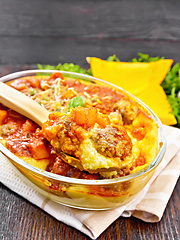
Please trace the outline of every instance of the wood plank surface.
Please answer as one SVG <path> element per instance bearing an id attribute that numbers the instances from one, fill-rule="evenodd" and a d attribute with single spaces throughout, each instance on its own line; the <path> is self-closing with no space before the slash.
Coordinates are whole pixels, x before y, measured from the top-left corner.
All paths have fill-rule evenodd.
<path id="1" fill-rule="evenodd" d="M 13 0 L 1 0 L 0 7 L 1 16 L 0 27 L 0 35 L 13 36 L 17 36 L 62 37 L 107 38 L 111 37 L 120 38 L 143 39 L 161 39 L 180 40 L 180 21 L 179 14 L 180 2 L 176 1 L 160 0 L 162 1 L 152 0 L 151 1 L 145 0 L 128 1 L 118 0 L 108 1 L 110 0 L 102 0 L 98 1 L 94 0 L 89 0 L 85 1 L 79 0 L 74 1 L 40 0 L 36 1 L 36 0 L 27 1 L 21 0 L 16 0 L 15 4 Z"/>
<path id="2" fill-rule="evenodd" d="M 86 57 L 89 56 L 99 57 L 105 59 L 109 56 L 115 54 L 119 57 L 121 61 L 128 61 L 133 58 L 136 57 L 138 52 L 148 53 L 152 56 L 164 56 L 167 58 L 174 59 L 175 62 L 180 62 L 180 42 L 174 42 L 171 44 L 165 41 L 148 41 L 146 40 L 136 41 L 117 39 L 107 39 L 101 40 L 95 39 L 91 40 L 77 39 L 45 38 L 40 39 L 38 38 L 28 39 L 30 38 L 13 38 L 13 46 L 11 45 L 12 37 L 0 37 L 0 46 L 2 46 L 2 49 L 7 49 L 1 51 L 0 58 L 0 65 L 15 64 L 38 64 L 36 63 L 46 64 L 57 65 L 58 63 L 71 62 L 88 68 L 89 66 L 86 61 Z"/>
<path id="3" fill-rule="evenodd" d="M 97 56 L 105 59 L 110 55 L 116 54 L 122 61 L 127 61 L 136 56 L 137 52 L 149 53 L 152 56 L 164 56 L 167 58 L 173 58 L 176 62 L 180 61 L 180 16 L 179 18 L 180 0 L 174 0 L 170 1 L 166 0 L 157 1 L 159 0 L 131 0 L 127 1 L 121 0 L 112 0 L 114 1 L 101 0 L 97 1 L 93 0 L 84 1 L 80 0 L 57 1 L 59 0 L 33 0 L 29 1 L 19 0 L 0 0 L 0 64 L 35 64 L 38 62 L 44 64 L 55 64 L 67 62 L 71 62 L 86 66 L 87 64 L 85 60 L 85 56 Z"/>

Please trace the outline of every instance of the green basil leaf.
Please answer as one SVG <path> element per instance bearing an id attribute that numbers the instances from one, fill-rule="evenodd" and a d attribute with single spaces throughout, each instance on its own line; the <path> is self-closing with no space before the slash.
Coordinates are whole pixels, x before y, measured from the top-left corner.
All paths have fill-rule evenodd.
<path id="1" fill-rule="evenodd" d="M 85 103 L 85 100 L 83 96 L 77 96 L 75 97 L 70 100 L 67 112 L 69 112 L 71 107 L 75 108 L 76 107 L 81 106 L 79 107 L 83 107 Z"/>

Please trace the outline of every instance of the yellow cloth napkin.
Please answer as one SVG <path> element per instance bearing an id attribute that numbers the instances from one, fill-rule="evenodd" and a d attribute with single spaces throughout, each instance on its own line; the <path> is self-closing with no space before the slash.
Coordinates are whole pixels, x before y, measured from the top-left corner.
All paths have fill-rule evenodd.
<path id="1" fill-rule="evenodd" d="M 103 211 L 89 211 L 70 208 L 49 200 L 39 193 L 39 189 L 18 171 L 9 161 L 7 157 L 0 153 L 0 181 L 9 188 L 39 207 L 57 219 L 83 232 L 93 239 L 95 239 L 114 221 L 120 216 L 128 217 L 133 216 L 148 222 L 155 222 L 160 221 L 169 199 L 172 193 L 180 174 L 180 129 L 167 126 L 163 126 L 167 137 L 167 149 L 163 159 L 150 180 L 145 187 L 133 201 L 121 207 L 115 209 Z"/>

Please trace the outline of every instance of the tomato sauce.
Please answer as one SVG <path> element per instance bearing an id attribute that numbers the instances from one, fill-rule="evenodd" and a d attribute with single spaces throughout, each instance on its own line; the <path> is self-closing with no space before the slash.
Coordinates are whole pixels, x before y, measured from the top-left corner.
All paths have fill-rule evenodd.
<path id="1" fill-rule="evenodd" d="M 67 80 L 66 82 L 65 80 L 65 85 L 69 85 L 67 86 L 72 87 L 79 93 L 86 93 L 93 98 L 94 98 L 94 106 L 100 110 L 100 112 L 105 114 L 109 113 L 113 111 L 114 104 L 118 101 L 124 97 L 125 96 L 121 93 L 111 88 L 105 86 L 95 85 L 96 84 L 87 85 L 75 80 Z"/>
<path id="2" fill-rule="evenodd" d="M 90 173 L 83 171 L 71 166 L 63 161 L 61 159 L 47 140 L 43 134 L 42 131 L 37 124 L 12 110 L 0 104 L 0 136 L 6 140 L 6 146 L 11 152 L 20 157 L 25 158 L 32 158 L 37 160 L 48 159 L 49 163 L 46 170 L 60 175 L 74 178 L 98 180 L 103 178 L 99 173 Z M 106 86 L 93 84 L 86 84 L 75 79 L 64 79 L 61 84 L 69 89 L 72 88 L 79 94 L 87 98 L 88 95 L 91 100 L 91 107 L 97 108 L 101 115 L 99 120 L 104 127 L 108 124 L 108 120 L 104 118 L 103 114 L 108 114 L 114 111 L 114 105 L 120 100 L 127 97 L 122 93 L 112 88 Z M 28 77 L 23 79 L 18 79 L 8 84 L 22 92 L 31 88 L 41 91 L 44 90 L 41 83 L 45 80 L 52 87 L 57 76 L 63 79 L 62 75 L 56 74 L 52 74 L 50 78 L 46 76 L 45 78 Z M 132 130 L 132 136 L 141 141 L 146 135 L 146 128 L 142 120 L 141 124 Z M 137 158 L 133 167 L 140 166 L 146 164 L 146 157 L 142 154 Z M 119 176 L 129 175 L 130 171 L 126 169 L 119 171 Z M 59 101 L 64 101 L 62 105 L 66 103 L 69 99 L 65 99 L 66 93 L 61 95 L 60 96 Z M 148 114 L 142 112 L 143 116 L 148 118 Z M 70 95 L 74 96 L 72 91 Z"/>

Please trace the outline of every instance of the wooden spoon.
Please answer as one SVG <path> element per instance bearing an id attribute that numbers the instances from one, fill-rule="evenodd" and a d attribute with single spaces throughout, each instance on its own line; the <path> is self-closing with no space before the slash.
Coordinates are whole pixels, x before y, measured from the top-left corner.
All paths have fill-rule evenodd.
<path id="1" fill-rule="evenodd" d="M 41 106 L 36 102 L 22 93 L 15 89 L 2 82 L 0 82 L 0 103 L 1 103 L 28 118 L 32 120 L 42 127 L 42 125 L 48 118 L 49 113 L 46 109 Z"/>

